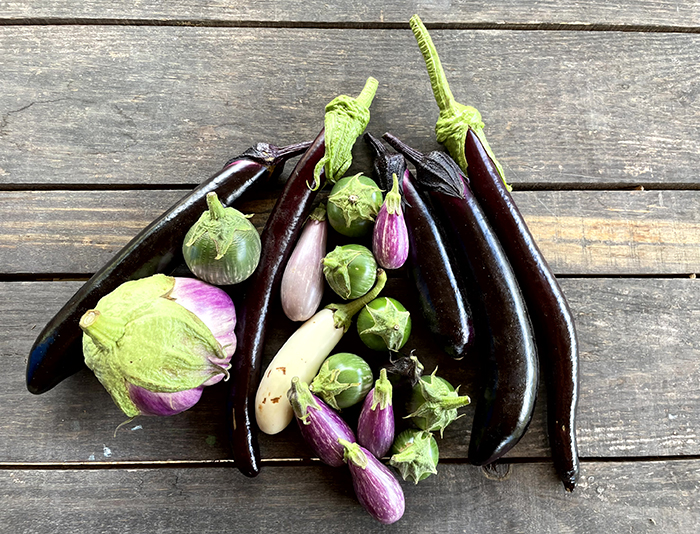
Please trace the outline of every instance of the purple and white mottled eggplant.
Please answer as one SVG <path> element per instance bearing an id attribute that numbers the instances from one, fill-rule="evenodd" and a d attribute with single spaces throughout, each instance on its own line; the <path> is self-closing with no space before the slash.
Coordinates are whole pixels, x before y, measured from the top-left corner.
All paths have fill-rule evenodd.
<path id="1" fill-rule="evenodd" d="M 322 261 L 326 253 L 326 245 L 328 230 L 325 205 L 322 204 L 315 209 L 310 216 L 294 249 L 285 269 L 281 284 L 281 303 L 285 314 L 291 321 L 306 321 L 316 312 L 323 296 L 324 286 L 324 278 Z"/>
<path id="2" fill-rule="evenodd" d="M 358 420 L 357 431 L 358 442 L 372 453 L 377 458 L 383 457 L 390 449 L 394 440 L 395 430 L 395 423 L 392 402 L 392 383 L 388 380 L 386 369 L 381 369 L 379 379 L 375 382 L 375 386 L 366 397 Z"/>
<path id="3" fill-rule="evenodd" d="M 340 443 L 345 449 L 344 457 L 350 470 L 356 496 L 361 504 L 370 515 L 383 524 L 393 524 L 403 516 L 405 509 L 405 498 L 400 483 L 388 468 L 373 456 L 371 452 L 358 444 L 341 439 Z"/>
<path id="4" fill-rule="evenodd" d="M 401 196 L 399 188 L 399 181 L 397 175 L 393 173 L 393 182 L 392 189 L 387 193 L 383 204 L 377 216 L 373 232 L 373 252 L 378 264 L 385 269 L 397 269 L 403 266 L 408 257 L 409 249 L 409 238 L 401 204 Z"/>
<path id="5" fill-rule="evenodd" d="M 311 392 L 307 384 L 294 377 L 287 395 L 303 437 L 323 462 L 334 467 L 339 467 L 343 465 L 345 448 L 338 442 L 342 439 L 350 443 L 355 443 L 355 437 L 351 429 L 337 413 Z"/>
<path id="6" fill-rule="evenodd" d="M 170 277 L 160 274 L 146 278 L 126 282 L 100 300 L 94 309 L 86 311 L 78 324 L 84 332 L 83 350 L 86 363 L 127 416 L 148 415 L 164 416 L 177 414 L 193 406 L 200 398 L 204 387 L 228 378 L 231 358 L 236 348 L 236 337 L 234 332 L 236 317 L 234 305 L 230 297 L 221 289 L 196 279 Z"/>

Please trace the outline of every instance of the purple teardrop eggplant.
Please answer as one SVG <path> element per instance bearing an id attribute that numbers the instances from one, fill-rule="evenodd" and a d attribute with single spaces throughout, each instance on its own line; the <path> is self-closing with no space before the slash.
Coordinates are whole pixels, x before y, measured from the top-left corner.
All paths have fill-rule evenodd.
<path id="1" fill-rule="evenodd" d="M 323 462 L 334 467 L 341 467 L 344 463 L 344 453 L 345 449 L 339 442 L 339 438 L 354 444 L 355 437 L 351 429 L 337 413 L 310 391 L 307 384 L 294 377 L 287 394 L 302 435 L 306 441 Z"/>
<path id="2" fill-rule="evenodd" d="M 399 177 L 393 173 L 393 183 L 392 188 L 387 194 L 377 216 L 373 231 L 373 252 L 378 264 L 385 269 L 397 269 L 403 266 L 409 255 L 409 241 L 408 232 L 401 204 L 401 195 L 399 189 Z"/>
<path id="3" fill-rule="evenodd" d="M 371 516 L 381 523 L 386 524 L 393 524 L 403 516 L 405 509 L 405 498 L 400 483 L 388 468 L 378 460 L 374 456 L 370 451 L 356 443 L 351 443 L 341 438 L 340 442 L 345 449 L 345 458 L 351 473 L 354 490 L 359 502 Z"/>
<path id="4" fill-rule="evenodd" d="M 376 457 L 381 459 L 389 450 L 394 440 L 395 430 L 395 422 L 392 403 L 392 383 L 388 380 L 386 369 L 380 369 L 380 378 L 376 381 L 375 386 L 366 397 L 358 419 L 357 432 L 358 442 Z"/>

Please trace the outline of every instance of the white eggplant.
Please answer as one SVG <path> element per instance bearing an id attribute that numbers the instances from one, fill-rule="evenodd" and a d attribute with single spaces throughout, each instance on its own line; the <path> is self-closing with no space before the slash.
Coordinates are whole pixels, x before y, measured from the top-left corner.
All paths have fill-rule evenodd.
<path id="1" fill-rule="evenodd" d="M 380 293 L 386 282 L 386 273 L 380 269 L 378 273 L 376 285 L 370 292 L 358 299 L 346 304 L 332 304 L 318 312 L 295 332 L 280 349 L 263 373 L 257 392 L 255 402 L 255 413 L 258 429 L 267 434 L 275 434 L 281 432 L 293 419 L 293 411 L 286 394 L 291 386 L 291 379 L 296 376 L 303 382 L 310 382 L 317 373 L 324 361 L 340 340 L 349 327 L 353 316 Z"/>

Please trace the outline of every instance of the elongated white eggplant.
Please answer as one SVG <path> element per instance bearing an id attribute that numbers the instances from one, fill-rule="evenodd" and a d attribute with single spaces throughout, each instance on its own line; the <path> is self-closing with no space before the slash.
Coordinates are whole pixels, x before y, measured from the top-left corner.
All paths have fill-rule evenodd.
<path id="1" fill-rule="evenodd" d="M 332 304 L 317 313 L 307 321 L 291 336 L 274 357 L 263 374 L 257 392 L 255 402 L 255 415 L 259 429 L 266 434 L 276 434 L 283 430 L 293 419 L 293 411 L 287 396 L 292 378 L 296 376 L 303 382 L 310 382 L 318 371 L 322 364 L 350 326 L 352 317 L 380 293 L 386 282 L 386 273 L 379 268 L 375 287 L 363 297 L 346 304 Z"/>

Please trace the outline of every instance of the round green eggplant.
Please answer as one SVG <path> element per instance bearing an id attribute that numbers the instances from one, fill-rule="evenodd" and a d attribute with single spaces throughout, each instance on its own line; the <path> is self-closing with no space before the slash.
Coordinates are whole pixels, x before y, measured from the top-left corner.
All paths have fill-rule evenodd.
<path id="1" fill-rule="evenodd" d="M 379 297 L 366 305 L 360 312 L 357 319 L 357 328 L 360 338 L 369 348 L 379 351 L 391 350 L 395 352 L 401 349 L 406 343 L 410 335 L 412 326 L 410 314 L 400 302 L 390 297 Z"/>
<path id="2" fill-rule="evenodd" d="M 347 408 L 361 402 L 366 396 L 374 384 L 374 377 L 371 369 L 365 360 L 355 354 L 343 352 L 335 354 L 327 358 L 322 365 L 317 375 L 312 382 L 310 388 L 315 394 L 336 410 Z"/>
<path id="3" fill-rule="evenodd" d="M 371 251 L 362 245 L 351 244 L 349 245 L 339 246 L 327 254 L 323 260 L 323 273 L 332 290 L 345 300 L 356 299 L 366 294 L 373 286 L 376 280 L 377 264 Z"/>
<path id="4" fill-rule="evenodd" d="M 370 232 L 383 201 L 382 193 L 378 186 L 371 178 L 360 174 L 340 179 L 333 187 L 328 198 L 327 213 L 329 223 L 338 233 L 350 237 L 358 237 L 366 235 Z"/>

